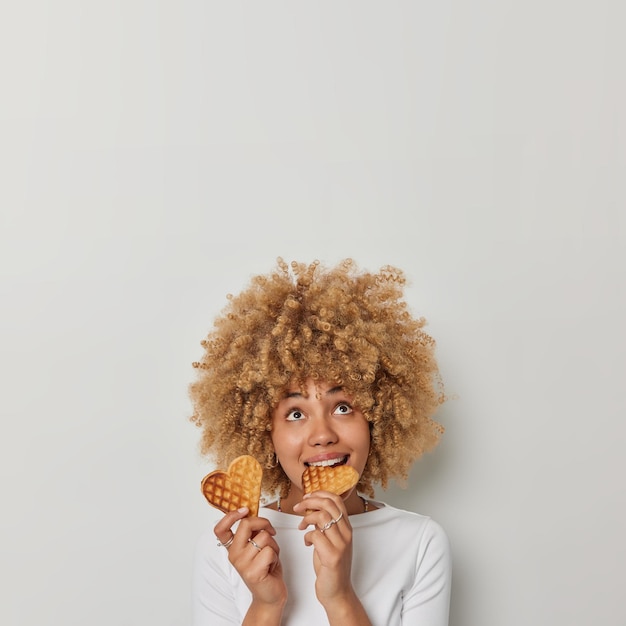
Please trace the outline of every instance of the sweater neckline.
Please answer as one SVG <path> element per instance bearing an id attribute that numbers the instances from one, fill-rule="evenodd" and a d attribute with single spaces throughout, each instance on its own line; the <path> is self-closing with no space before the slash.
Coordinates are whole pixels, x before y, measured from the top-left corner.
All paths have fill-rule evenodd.
<path id="1" fill-rule="evenodd" d="M 367 512 L 354 514 L 349 516 L 351 526 L 354 528 L 365 526 L 372 522 L 378 521 L 387 516 L 392 507 L 380 501 L 370 499 L 369 502 L 378 508 L 372 509 Z M 259 517 L 265 517 L 271 521 L 274 526 L 285 528 L 297 528 L 302 519 L 302 516 L 287 513 L 268 508 L 261 508 L 259 512 Z"/>

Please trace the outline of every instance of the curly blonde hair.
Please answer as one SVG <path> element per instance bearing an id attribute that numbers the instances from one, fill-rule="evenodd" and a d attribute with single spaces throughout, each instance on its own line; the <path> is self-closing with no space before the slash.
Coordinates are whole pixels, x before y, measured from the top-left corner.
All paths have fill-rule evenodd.
<path id="1" fill-rule="evenodd" d="M 251 454 L 264 466 L 263 492 L 287 495 L 290 481 L 275 460 L 271 434 L 272 413 L 286 387 L 295 380 L 303 390 L 307 379 L 341 385 L 370 423 L 371 440 L 369 458 L 357 488 L 372 497 L 375 482 L 385 488 L 390 478 L 405 480 L 412 462 L 436 445 L 444 429 L 431 418 L 445 398 L 434 355 L 435 341 L 422 330 L 426 320 L 411 316 L 403 299 L 404 272 L 388 265 L 376 273 L 360 271 L 351 259 L 342 260 L 335 268 L 326 268 L 318 261 L 308 264 L 292 262 L 291 269 L 280 257 L 273 272 L 253 277 L 247 288 L 236 296 L 228 295 L 229 302 L 215 321 L 213 329 L 203 343 L 203 360 L 193 363 L 199 374 L 189 389 L 194 411 L 190 419 L 202 429 L 200 452 L 212 456 L 219 466 L 226 466 L 236 455 Z"/>

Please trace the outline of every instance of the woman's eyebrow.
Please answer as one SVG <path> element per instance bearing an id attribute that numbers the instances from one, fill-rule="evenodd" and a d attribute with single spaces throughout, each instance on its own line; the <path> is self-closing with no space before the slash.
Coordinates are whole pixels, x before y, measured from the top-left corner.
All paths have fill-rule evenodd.
<path id="1" fill-rule="evenodd" d="M 294 391 L 292 392 L 285 392 L 283 396 L 283 399 L 287 399 L 299 397 L 303 397 L 302 393 L 298 391 Z"/>
<path id="2" fill-rule="evenodd" d="M 301 398 L 305 396 L 298 390 L 296 391 L 288 391 L 284 393 L 283 398 L 284 399 L 297 398 Z M 338 393 L 344 390 L 342 386 L 337 386 L 332 388 L 325 392 L 325 395 L 330 395 Z"/>

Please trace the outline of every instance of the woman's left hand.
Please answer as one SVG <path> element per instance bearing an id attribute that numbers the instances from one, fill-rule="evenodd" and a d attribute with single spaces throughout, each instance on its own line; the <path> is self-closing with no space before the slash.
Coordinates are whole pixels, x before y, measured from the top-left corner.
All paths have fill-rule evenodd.
<path id="1" fill-rule="evenodd" d="M 306 545 L 314 545 L 313 563 L 316 575 L 316 594 L 320 603 L 327 608 L 333 603 L 345 601 L 354 595 L 351 580 L 352 548 L 352 529 L 344 503 L 340 496 L 324 491 L 318 491 L 304 497 L 303 501 L 294 506 L 294 513 L 305 513 L 299 527 L 302 531 L 312 524 L 317 528 L 306 533 L 304 537 Z"/>

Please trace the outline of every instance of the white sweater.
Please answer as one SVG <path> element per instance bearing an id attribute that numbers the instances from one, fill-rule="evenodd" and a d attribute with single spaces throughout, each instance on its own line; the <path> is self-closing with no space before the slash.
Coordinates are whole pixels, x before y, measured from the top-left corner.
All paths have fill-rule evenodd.
<path id="1" fill-rule="evenodd" d="M 376 502 L 380 508 L 367 513 L 349 516 L 353 531 L 352 584 L 373 626 L 447 626 L 450 600 L 451 562 L 448 540 L 442 528 L 430 518 Z M 216 546 L 216 539 L 211 528 L 201 536 L 197 547 L 193 579 L 193 626 L 217 626 L 241 624 L 251 602 L 251 594 L 228 560 L 225 548 Z M 282 622 L 286 626 L 318 626 L 328 623 L 325 611 L 314 595 L 315 576 L 312 559 L 313 547 L 304 545 L 304 531 L 297 529 L 302 517 L 278 512 L 270 509 L 261 509 L 260 515 L 268 519 L 277 531 L 276 538 L 281 550 L 280 557 L 289 595 Z"/>

